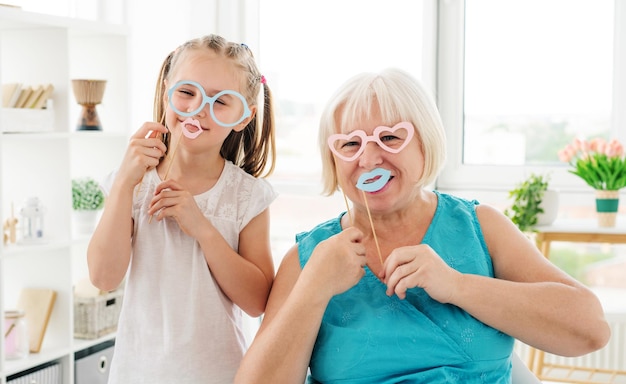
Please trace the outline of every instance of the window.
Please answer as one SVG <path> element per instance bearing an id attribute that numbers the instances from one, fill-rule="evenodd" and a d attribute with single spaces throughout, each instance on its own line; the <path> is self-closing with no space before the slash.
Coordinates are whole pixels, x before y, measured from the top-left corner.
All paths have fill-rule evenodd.
<path id="1" fill-rule="evenodd" d="M 619 75 L 619 51 L 613 52 L 622 37 L 614 34 L 614 21 L 619 14 L 618 3 L 612 0 L 469 0 L 441 1 L 440 33 L 439 102 L 447 129 L 450 144 L 448 165 L 437 185 L 442 188 L 501 187 L 509 188 L 531 170 L 553 173 L 553 182 L 567 188 L 583 188 L 583 184 L 565 171 L 565 165 L 558 162 L 557 151 L 575 137 L 620 137 L 617 112 L 613 107 L 619 101 L 619 94 L 612 86 L 621 86 L 614 81 Z"/>
<path id="2" fill-rule="evenodd" d="M 449 146 L 447 164 L 437 183 L 438 189 L 473 198 L 503 208 L 511 203 L 507 198 L 508 191 L 531 173 L 550 174 L 550 186 L 560 191 L 559 218 L 593 218 L 595 205 L 592 190 L 577 177 L 568 173 L 566 164 L 559 163 L 557 151 L 577 136 L 615 138 L 625 141 L 626 130 L 626 29 L 620 28 L 626 21 L 626 3 L 619 0 L 443 0 L 439 3 L 438 52 L 438 103 L 447 132 Z M 558 244 L 550 259 L 574 277 L 586 283 L 615 285 L 612 271 L 622 271 L 619 246 L 608 250 L 593 244 L 587 245 Z M 602 264 L 597 261 L 611 258 Z"/>

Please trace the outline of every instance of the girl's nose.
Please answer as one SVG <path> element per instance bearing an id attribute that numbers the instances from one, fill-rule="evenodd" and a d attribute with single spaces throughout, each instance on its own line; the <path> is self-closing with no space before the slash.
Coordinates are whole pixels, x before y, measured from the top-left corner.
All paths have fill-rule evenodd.
<path id="1" fill-rule="evenodd" d="M 382 163 L 381 153 L 383 150 L 377 143 L 373 142 L 369 142 L 365 144 L 363 152 L 359 157 L 359 166 L 360 166 L 366 169 L 373 169 L 377 166 Z"/>
<path id="2" fill-rule="evenodd" d="M 194 115 L 197 116 L 202 117 L 207 115 L 208 114 L 209 104 L 207 103 L 201 107 L 200 110 Z M 192 109 L 187 112 L 191 112 L 196 109 Z"/>

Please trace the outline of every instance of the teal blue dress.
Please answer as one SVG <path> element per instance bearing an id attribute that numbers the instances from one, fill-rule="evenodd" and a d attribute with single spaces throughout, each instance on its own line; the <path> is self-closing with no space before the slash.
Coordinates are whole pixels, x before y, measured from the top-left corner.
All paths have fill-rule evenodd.
<path id="1" fill-rule="evenodd" d="M 410 288 L 404 301 L 395 296 L 387 297 L 385 285 L 366 267 L 366 274 L 353 288 L 332 298 L 326 309 L 311 358 L 309 382 L 350 384 L 373 383 L 379 384 L 396 383 L 492 383 L 511 383 L 511 357 L 514 342 L 513 338 L 479 321 L 463 310 L 451 304 L 442 304 L 434 300 L 421 288 Z M 436 251 L 447 264 L 460 272 L 493 277 L 493 266 L 475 212 L 476 201 L 470 201 L 437 192 L 438 205 L 431 224 L 422 241 Z M 340 220 L 343 213 L 339 217 L 320 224 L 312 230 L 297 235 L 300 263 L 304 267 L 316 244 L 342 231 Z"/>

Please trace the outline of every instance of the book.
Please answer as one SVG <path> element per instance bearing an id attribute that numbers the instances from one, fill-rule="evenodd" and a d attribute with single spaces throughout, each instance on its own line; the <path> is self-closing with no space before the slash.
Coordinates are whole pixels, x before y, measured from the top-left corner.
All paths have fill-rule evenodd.
<path id="1" fill-rule="evenodd" d="M 29 337 L 30 352 L 37 353 L 40 351 L 47 327 L 57 295 L 56 291 L 51 289 L 33 288 L 23 288 L 18 301 L 17 308 L 24 311 Z"/>
<path id="2" fill-rule="evenodd" d="M 24 105 L 23 108 L 33 108 L 33 106 L 36 101 L 41 95 L 44 91 L 44 89 L 43 85 L 38 85 L 34 87 L 33 86 L 33 91 L 26 100 Z"/>
<path id="3" fill-rule="evenodd" d="M 2 85 L 2 107 L 7 108 L 13 108 L 21 92 L 22 87 L 22 83 L 8 83 Z"/>
<path id="4" fill-rule="evenodd" d="M 47 100 L 49 99 L 52 94 L 54 90 L 54 88 L 53 84 L 49 83 L 50 84 L 45 85 L 43 91 L 39 97 L 34 103 L 32 107 L 34 109 L 41 109 L 45 107 L 46 105 Z"/>
<path id="5" fill-rule="evenodd" d="M 25 86 L 21 91 L 17 101 L 16 102 L 14 106 L 14 108 L 24 108 L 26 101 L 29 97 L 32 94 L 33 90 L 32 86 Z"/>

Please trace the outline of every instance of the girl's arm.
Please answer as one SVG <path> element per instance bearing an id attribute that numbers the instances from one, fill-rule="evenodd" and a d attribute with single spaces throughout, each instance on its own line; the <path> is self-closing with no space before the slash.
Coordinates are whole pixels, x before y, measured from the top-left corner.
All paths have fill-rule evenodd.
<path id="1" fill-rule="evenodd" d="M 241 232 L 239 238 L 239 253 L 235 252 L 208 220 L 202 235 L 197 238 L 213 275 L 223 292 L 237 305 L 248 314 L 253 317 L 257 317 L 264 313 L 274 276 L 274 268 L 269 238 L 269 209 L 266 209 L 251 220 Z"/>
<path id="2" fill-rule="evenodd" d="M 160 124 L 154 123 L 146 123 L 131 137 L 129 145 L 106 200 L 102 216 L 91 238 L 87 251 L 87 258 L 90 277 L 93 284 L 102 290 L 108 291 L 118 288 L 125 275 L 131 258 L 131 241 L 133 224 L 132 215 L 132 204 L 134 188 L 142 179 L 147 169 L 158 166 L 159 159 L 165 152 L 166 148 L 160 139 L 156 138 L 157 134 L 167 132 L 166 128 Z"/>
<path id="3" fill-rule="evenodd" d="M 113 290 L 119 286 L 125 275 L 130 261 L 131 251 L 131 241 L 133 222 L 131 215 L 132 207 L 133 188 L 125 187 L 122 182 L 116 179 L 106 200 L 104 211 L 88 245 L 87 256 L 90 278 L 93 284 L 102 290 L 107 291 Z"/>

